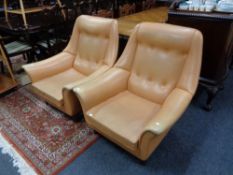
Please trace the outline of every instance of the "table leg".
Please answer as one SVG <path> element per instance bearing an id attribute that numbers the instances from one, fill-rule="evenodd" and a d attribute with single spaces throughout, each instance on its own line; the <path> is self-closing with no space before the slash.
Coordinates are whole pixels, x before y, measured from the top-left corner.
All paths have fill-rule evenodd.
<path id="1" fill-rule="evenodd" d="M 4 10 L 5 16 L 5 20 L 8 21 L 8 7 L 7 0 L 4 0 Z"/>
<path id="2" fill-rule="evenodd" d="M 212 104 L 214 99 L 219 91 L 223 90 L 224 88 L 223 82 L 215 85 L 208 85 L 204 83 L 200 83 L 201 86 L 204 87 L 207 94 L 207 98 L 206 103 L 203 108 L 207 111 L 211 111 L 213 107 L 213 105 Z"/>
<path id="3" fill-rule="evenodd" d="M 11 77 L 13 83 L 16 83 L 16 81 L 13 74 L 12 70 L 12 66 L 10 64 L 4 51 L 2 47 L 0 45 L 0 51 L 2 55 L 2 60 L 3 62 L 6 66 Z"/>
<path id="4" fill-rule="evenodd" d="M 20 8 L 22 13 L 23 21 L 26 28 L 28 28 L 28 24 L 27 23 L 25 11 L 24 7 L 23 0 L 19 0 L 20 4 Z"/>
<path id="5" fill-rule="evenodd" d="M 62 4 L 60 0 L 57 0 L 57 3 L 60 8 L 62 8 Z M 62 10 L 62 14 L 64 18 L 65 20 L 66 18 L 66 14 L 63 8 Z"/>

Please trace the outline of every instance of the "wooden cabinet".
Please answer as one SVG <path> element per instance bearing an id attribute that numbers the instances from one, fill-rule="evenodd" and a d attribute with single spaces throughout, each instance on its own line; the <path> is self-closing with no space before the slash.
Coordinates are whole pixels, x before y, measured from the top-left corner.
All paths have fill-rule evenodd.
<path id="1" fill-rule="evenodd" d="M 196 28 L 202 32 L 204 40 L 203 51 L 202 69 L 201 70 L 200 83 L 206 90 L 208 97 L 206 105 L 206 109 L 210 110 L 212 106 L 211 103 L 216 94 L 219 90 L 223 88 L 224 81 L 228 74 L 230 64 L 232 57 L 233 28 L 233 15 L 228 13 L 206 12 L 198 12 L 182 11 L 177 9 L 180 1 L 175 1 L 171 6 L 168 13 L 168 23 Z"/>

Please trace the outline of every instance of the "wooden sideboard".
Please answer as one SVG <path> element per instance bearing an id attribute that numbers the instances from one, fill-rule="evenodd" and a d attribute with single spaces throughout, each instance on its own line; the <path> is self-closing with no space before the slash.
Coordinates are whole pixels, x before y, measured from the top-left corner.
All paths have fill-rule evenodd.
<path id="1" fill-rule="evenodd" d="M 170 7 L 168 14 L 168 23 L 196 28 L 202 32 L 204 40 L 203 51 L 203 57 L 201 73 L 200 80 L 200 85 L 205 88 L 208 95 L 207 101 L 205 107 L 206 110 L 211 110 L 212 106 L 212 101 L 219 90 L 223 89 L 224 81 L 227 77 L 230 65 L 232 58 L 233 46 L 233 14 L 228 13 L 208 12 L 194 12 L 178 10 L 177 8 L 180 1 L 175 1 Z"/>

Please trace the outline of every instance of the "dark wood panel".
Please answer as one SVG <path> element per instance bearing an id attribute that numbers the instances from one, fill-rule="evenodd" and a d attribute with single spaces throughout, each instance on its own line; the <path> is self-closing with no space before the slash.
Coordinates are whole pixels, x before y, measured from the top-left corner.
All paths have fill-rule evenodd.
<path id="1" fill-rule="evenodd" d="M 208 94 L 209 96 L 206 108 L 211 109 L 211 101 L 218 91 L 218 90 L 222 88 L 224 79 L 226 78 L 229 70 L 230 63 L 232 50 L 233 30 L 233 15 L 226 13 L 209 13 L 197 12 L 181 11 L 176 9 L 180 1 L 175 1 L 172 5 L 169 10 L 168 15 L 168 23 L 196 28 L 202 32 L 204 40 L 203 51 L 202 69 L 201 70 L 200 84 L 207 88 Z"/>

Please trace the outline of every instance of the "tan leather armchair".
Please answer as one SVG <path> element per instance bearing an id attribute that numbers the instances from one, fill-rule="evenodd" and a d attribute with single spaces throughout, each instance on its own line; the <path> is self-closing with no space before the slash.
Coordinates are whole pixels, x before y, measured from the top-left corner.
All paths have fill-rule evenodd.
<path id="1" fill-rule="evenodd" d="M 82 106 L 86 122 L 94 129 L 137 157 L 142 160 L 146 160 L 155 149 L 188 106 L 196 90 L 198 82 L 201 64 L 202 52 L 202 35 L 198 30 L 168 24 L 142 23 L 136 26 L 130 38 L 122 55 L 113 68 L 93 80 L 74 88 L 74 91 L 78 97 Z"/>
<path id="2" fill-rule="evenodd" d="M 97 76 L 112 67 L 116 59 L 118 50 L 118 31 L 117 20 L 111 19 L 83 15 L 78 17 L 75 24 L 71 38 L 66 48 L 60 53 L 52 57 L 42 61 L 23 66 L 24 69 L 32 80 L 32 90 L 51 104 L 62 111 L 71 116 L 73 116 L 81 110 L 81 107 L 75 95 L 72 90 L 72 88 L 89 80 Z"/>

